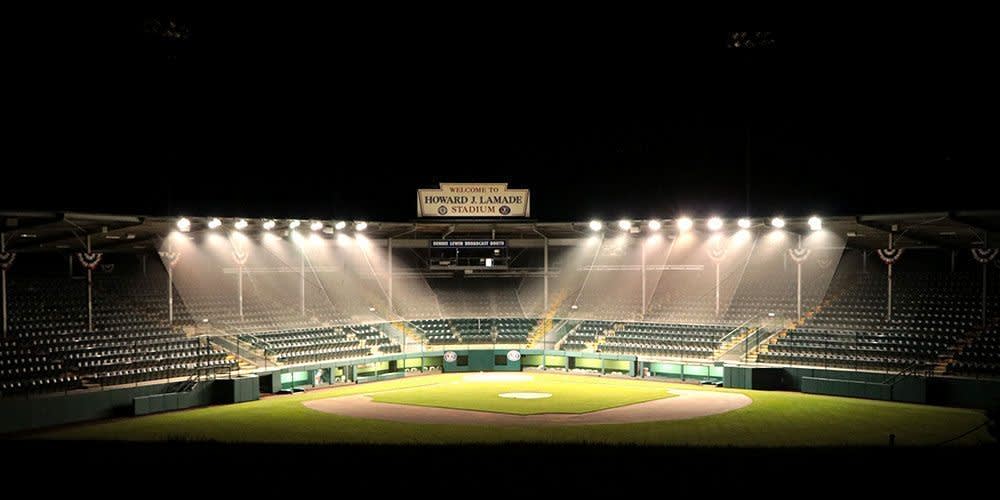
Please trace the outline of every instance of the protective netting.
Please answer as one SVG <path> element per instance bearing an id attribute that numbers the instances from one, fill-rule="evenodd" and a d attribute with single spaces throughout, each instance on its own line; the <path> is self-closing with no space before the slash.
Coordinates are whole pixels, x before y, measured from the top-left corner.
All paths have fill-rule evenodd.
<path id="1" fill-rule="evenodd" d="M 163 242 L 163 253 L 177 252 L 183 255 L 172 270 L 179 317 L 241 331 L 250 331 L 320 324 L 343 324 L 445 318 L 569 318 L 730 325 L 756 320 L 789 321 L 817 306 L 826 295 L 842 257 L 844 241 L 824 230 L 802 235 L 780 230 L 759 229 L 727 234 L 682 233 L 678 235 L 612 234 L 591 236 L 549 247 L 548 294 L 541 262 L 541 249 L 536 247 L 516 265 L 502 273 L 459 273 L 428 270 L 426 252 L 412 245 L 388 251 L 387 241 L 369 240 L 361 235 L 306 233 L 247 235 L 235 232 L 176 233 Z"/>

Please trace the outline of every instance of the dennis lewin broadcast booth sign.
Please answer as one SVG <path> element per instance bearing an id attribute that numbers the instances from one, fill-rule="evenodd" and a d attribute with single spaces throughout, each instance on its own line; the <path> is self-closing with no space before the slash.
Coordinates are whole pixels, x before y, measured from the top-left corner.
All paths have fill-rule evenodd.
<path id="1" fill-rule="evenodd" d="M 509 189 L 506 183 L 440 183 L 439 189 L 418 189 L 418 217 L 530 217 L 530 194 L 528 189 Z"/>

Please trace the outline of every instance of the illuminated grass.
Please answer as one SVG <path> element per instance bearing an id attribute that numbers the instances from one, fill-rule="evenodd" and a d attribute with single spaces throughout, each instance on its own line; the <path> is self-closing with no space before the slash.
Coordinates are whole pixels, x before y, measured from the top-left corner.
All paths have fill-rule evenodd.
<path id="1" fill-rule="evenodd" d="M 503 382 L 471 382 L 460 378 L 444 384 L 382 392 L 373 395 L 373 399 L 378 402 L 494 412 L 524 415 L 551 413 L 585 413 L 674 396 L 661 384 L 638 384 L 625 381 L 615 384 L 610 383 L 594 384 L 588 379 L 577 377 L 539 377 L 531 381 Z M 531 400 L 502 398 L 498 395 L 505 392 L 539 392 L 550 393 L 552 397 Z"/>
<path id="2" fill-rule="evenodd" d="M 61 428 L 32 436 L 53 439 L 99 439 L 164 440 L 174 438 L 236 442 L 324 443 L 498 443 L 510 441 L 559 443 L 570 442 L 629 443 L 660 445 L 735 446 L 803 446 L 886 445 L 890 433 L 897 435 L 896 445 L 932 445 L 956 437 L 986 420 L 981 411 L 784 392 L 737 390 L 644 381 L 533 373 L 537 383 L 566 383 L 641 387 L 650 386 L 660 390 L 674 387 L 691 390 L 732 391 L 746 394 L 754 400 L 753 404 L 727 413 L 687 420 L 630 424 L 533 427 L 502 427 L 429 424 L 423 425 L 345 417 L 313 410 L 301 405 L 304 401 L 356 394 L 386 395 L 416 386 L 437 387 L 461 379 L 462 375 L 448 374 L 401 379 L 270 398 L 256 402 L 219 406 Z M 993 442 L 984 427 L 953 443 L 958 444 Z"/>

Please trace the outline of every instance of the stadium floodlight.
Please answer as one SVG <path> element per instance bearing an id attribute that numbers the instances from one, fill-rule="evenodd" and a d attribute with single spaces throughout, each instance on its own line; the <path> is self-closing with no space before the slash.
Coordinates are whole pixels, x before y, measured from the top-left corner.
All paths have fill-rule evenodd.
<path id="1" fill-rule="evenodd" d="M 594 220 L 590 221 L 589 226 L 590 230 L 595 231 L 600 231 L 603 227 L 603 225 L 601 221 L 597 220 Z"/>
<path id="2" fill-rule="evenodd" d="M 648 223 L 648 228 L 652 231 L 658 231 L 661 229 L 662 225 L 660 221 L 653 219 L 655 220 L 650 220 Z"/>
<path id="3" fill-rule="evenodd" d="M 813 216 L 808 219 L 808 223 L 810 230 L 814 231 L 818 231 L 822 229 L 822 220 L 817 216 Z"/>
<path id="4" fill-rule="evenodd" d="M 785 220 L 779 217 L 776 217 L 771 220 L 771 224 L 774 228 L 779 229 L 783 228 L 785 225 Z"/>
<path id="5" fill-rule="evenodd" d="M 294 229 L 299 227 L 301 223 L 299 220 L 295 219 L 289 221 L 289 226 L 287 226 L 291 229 Z"/>
<path id="6" fill-rule="evenodd" d="M 362 221 L 357 221 L 354 226 L 355 230 L 361 232 L 359 231 L 363 231 L 367 228 L 368 224 L 366 222 Z"/>
<path id="7" fill-rule="evenodd" d="M 338 230 L 343 230 L 346 226 L 347 225 L 346 221 L 337 221 L 335 225 L 335 229 Z"/>
<path id="8" fill-rule="evenodd" d="M 707 222 L 707 227 L 712 231 L 716 231 L 721 230 L 724 224 L 722 219 L 718 217 L 711 217 Z"/>
<path id="9" fill-rule="evenodd" d="M 190 220 L 185 217 L 183 217 L 177 221 L 177 225 L 178 229 L 182 232 L 186 232 L 190 231 L 191 224 Z"/>
<path id="10" fill-rule="evenodd" d="M 752 221 L 748 218 L 740 218 L 738 221 L 738 226 L 742 229 L 749 229 L 752 225 Z"/>
<path id="11" fill-rule="evenodd" d="M 222 225 L 221 219 L 217 218 L 213 218 L 208 222 L 208 227 L 211 229 L 215 229 Z"/>
<path id="12" fill-rule="evenodd" d="M 274 220 L 267 220 L 261 225 L 264 229 L 269 231 L 275 227 L 276 223 Z"/>
<path id="13" fill-rule="evenodd" d="M 324 224 L 320 221 L 313 221 L 310 225 L 310 229 L 313 231 L 318 231 L 322 229 Z"/>
<path id="14" fill-rule="evenodd" d="M 682 217 L 677 220 L 677 226 L 679 230 L 683 231 L 687 231 L 693 227 L 693 220 L 688 217 Z"/>
<path id="15" fill-rule="evenodd" d="M 617 223 L 619 229 L 623 231 L 627 231 L 631 229 L 632 225 L 631 221 L 623 219 Z"/>
<path id="16" fill-rule="evenodd" d="M 244 219 L 239 219 L 233 224 L 236 229 L 241 231 L 247 227 L 248 227 L 248 222 Z"/>

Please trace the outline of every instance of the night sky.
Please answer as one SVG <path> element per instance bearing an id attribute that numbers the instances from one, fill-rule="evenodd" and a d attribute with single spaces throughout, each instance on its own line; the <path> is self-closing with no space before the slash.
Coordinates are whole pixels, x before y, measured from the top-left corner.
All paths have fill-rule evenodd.
<path id="1" fill-rule="evenodd" d="M 16 62 L 23 65 L 7 143 L 16 151 L 3 170 L 17 171 L 0 196 L 0 209 L 79 210 L 117 213 L 346 218 L 405 221 L 415 217 L 415 190 L 445 181 L 503 181 L 532 190 L 532 217 L 543 220 L 722 214 L 737 217 L 749 209 L 754 216 L 870 213 L 998 208 L 996 182 L 984 177 L 996 168 L 996 62 L 974 31 L 925 37 L 914 47 L 903 34 L 861 30 L 773 32 L 770 48 L 729 48 L 729 32 L 632 32 L 628 37 L 599 30 L 535 35 L 512 29 L 489 30 L 475 24 L 448 31 L 428 28 L 351 30 L 349 20 L 147 16 L 98 37 L 26 37 Z"/>

